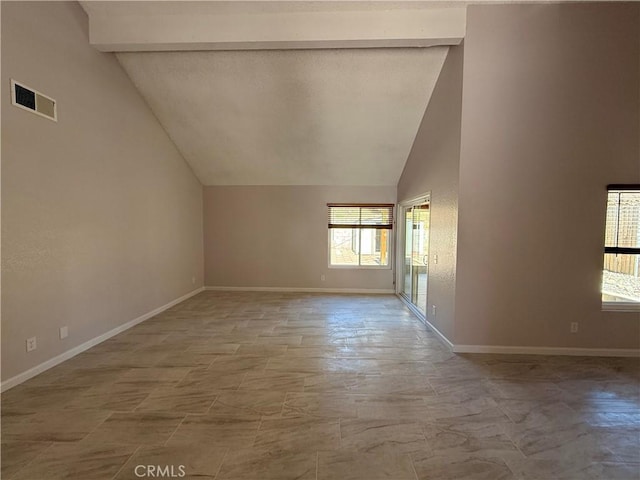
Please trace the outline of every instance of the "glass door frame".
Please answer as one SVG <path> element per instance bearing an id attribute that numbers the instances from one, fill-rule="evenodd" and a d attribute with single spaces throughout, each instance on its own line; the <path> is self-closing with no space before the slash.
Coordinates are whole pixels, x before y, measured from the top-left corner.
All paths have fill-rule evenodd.
<path id="1" fill-rule="evenodd" d="M 426 313 L 421 312 L 416 304 L 412 301 L 412 293 L 407 296 L 404 292 L 406 268 L 405 262 L 407 238 L 406 235 L 406 210 L 421 205 L 428 204 L 431 208 L 430 196 L 431 198 L 431 191 L 424 194 L 399 203 L 398 202 L 396 214 L 396 230 L 397 234 L 396 241 L 396 294 L 400 296 L 419 316 L 426 318 Z M 430 244 L 431 230 L 429 217 L 428 244 Z M 428 279 L 427 281 L 427 295 L 428 293 Z"/>

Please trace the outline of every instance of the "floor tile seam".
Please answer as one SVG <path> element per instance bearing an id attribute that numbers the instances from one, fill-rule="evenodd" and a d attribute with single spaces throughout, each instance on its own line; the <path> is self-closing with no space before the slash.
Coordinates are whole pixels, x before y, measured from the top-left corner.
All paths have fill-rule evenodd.
<path id="1" fill-rule="evenodd" d="M 150 389 L 147 394 L 144 398 L 130 413 L 140 413 L 143 411 L 138 410 L 142 404 L 148 400 L 151 396 L 153 394 L 157 391 L 164 389 L 171 388 L 175 389 L 178 388 L 178 384 L 183 380 L 176 382 L 172 382 L 168 384 L 159 384 Z"/>
<path id="2" fill-rule="evenodd" d="M 495 402 L 497 406 L 492 408 L 498 408 L 498 410 L 504 414 L 514 426 L 520 425 L 509 415 L 509 414 L 501 405 L 499 402 Z M 504 433 L 511 439 L 511 436 L 505 431 Z"/>
<path id="3" fill-rule="evenodd" d="M 562 400 L 558 402 L 567 408 L 574 414 L 579 417 L 583 417 L 583 413 L 579 411 L 575 408 L 570 405 L 566 401 Z"/>
<path id="4" fill-rule="evenodd" d="M 253 440 L 251 443 L 251 448 L 255 449 L 256 447 L 256 443 L 258 439 L 258 435 L 262 426 L 264 415 L 261 415 L 259 421 L 258 425 L 254 432 L 253 436 Z M 221 467 L 224 462 L 224 459 L 221 465 Z M 225 457 L 226 459 L 226 455 L 225 453 Z"/>
<path id="5" fill-rule="evenodd" d="M 208 415 L 213 407 L 217 402 L 221 394 L 222 393 L 216 392 L 214 400 L 212 402 L 204 413 L 203 415 Z"/>
<path id="6" fill-rule="evenodd" d="M 508 432 L 505 431 L 505 434 L 509 440 L 515 448 L 516 451 L 519 452 L 522 457 L 526 459 L 530 457 L 524 453 L 520 447 L 517 443 Z M 514 472 L 509 468 L 512 472 L 515 476 L 517 472 Z M 505 463 L 507 463 L 506 460 Z"/>
<path id="7" fill-rule="evenodd" d="M 104 410 L 109 412 L 109 415 L 105 417 L 105 419 L 100 422 L 86 434 L 76 441 L 76 443 L 78 443 L 86 439 L 96 431 L 103 425 L 113 416 L 120 412 L 118 412 L 111 410 Z M 69 412 L 71 412 L 74 410 L 82 410 L 80 409 L 70 409 Z M 99 411 L 102 409 L 96 409 Z"/>
<path id="8" fill-rule="evenodd" d="M 185 372 L 179 379 L 175 380 L 168 380 L 165 382 L 175 388 L 179 383 L 180 383 L 192 372 L 193 368 L 194 367 L 147 367 L 150 368 L 185 368 Z M 162 379 L 161 382 L 163 382 Z"/>
<path id="9" fill-rule="evenodd" d="M 277 357 L 268 357 L 268 360 L 264 368 L 265 372 L 267 370 L 269 370 L 269 366 L 273 360 L 275 358 L 279 358 Z"/>
<path id="10" fill-rule="evenodd" d="M 432 450 L 431 443 L 427 437 L 425 433 L 425 429 L 426 429 L 428 425 L 433 425 L 434 423 L 433 419 L 431 418 L 424 420 L 411 421 L 413 422 L 411 423 L 418 424 L 420 428 L 419 431 L 422 436 L 430 452 Z M 389 420 L 385 420 L 383 421 L 387 421 Z M 404 420 L 400 420 L 398 421 L 402 421 Z M 409 454 L 412 452 L 408 452 Z"/>
<path id="11" fill-rule="evenodd" d="M 291 392 L 292 395 L 311 395 L 322 396 L 345 397 L 344 399 L 348 401 L 351 405 L 357 406 L 357 400 L 365 400 L 369 399 L 382 401 L 399 397 L 403 399 L 422 400 L 423 405 L 427 408 L 429 408 L 427 400 L 433 397 L 432 395 L 424 396 L 425 395 L 405 394 L 377 393 L 352 393 L 340 391 L 314 392 L 308 392 L 304 391 L 302 392 Z"/>
<path id="12" fill-rule="evenodd" d="M 516 471 L 514 471 L 507 461 L 502 455 L 498 455 L 498 457 L 504 464 L 514 477 L 514 478 L 518 479 L 525 478 L 523 477 L 518 475 Z M 523 455 L 523 458 L 529 458 L 516 446 L 516 448 L 521 455 Z"/>
<path id="13" fill-rule="evenodd" d="M 249 371 L 245 371 L 247 372 L 244 372 L 242 379 L 238 384 L 238 386 L 232 389 L 229 390 L 233 391 L 240 391 L 240 388 L 242 385 L 246 380 L 249 374 Z"/>
<path id="14" fill-rule="evenodd" d="M 186 419 L 189 414 L 184 414 L 182 418 L 178 424 L 174 429 L 167 439 L 167 440 L 162 444 L 165 448 L 171 439 L 182 425 Z"/>
<path id="15" fill-rule="evenodd" d="M 301 392 L 293 392 L 298 394 L 303 393 L 310 395 L 353 395 L 358 395 L 362 396 L 366 395 L 370 396 L 399 397 L 403 398 L 408 397 L 412 398 L 419 397 L 426 401 L 438 395 L 434 394 L 414 393 L 407 393 L 391 391 L 379 391 L 377 392 L 373 391 L 369 392 L 365 391 L 357 391 L 357 390 L 341 388 L 342 389 L 316 391 L 312 390 L 304 390 Z"/>
<path id="16" fill-rule="evenodd" d="M 10 477 L 6 480 L 10 480 L 18 476 L 19 473 L 24 470 L 35 461 L 45 454 L 49 450 L 54 447 L 58 443 L 78 443 L 76 442 L 57 442 L 53 441 L 41 452 L 39 453 L 33 458 L 24 465 Z M 18 441 L 14 443 L 19 443 Z M 34 443 L 36 442 L 31 442 Z"/>
<path id="17" fill-rule="evenodd" d="M 407 455 L 409 459 L 411 466 L 413 472 L 416 479 L 416 480 L 420 480 L 419 479 L 416 468 L 415 467 L 413 456 L 412 454 L 408 453 Z"/>
<path id="18" fill-rule="evenodd" d="M 230 448 L 227 448 L 224 454 L 217 471 L 213 478 L 213 480 L 216 480 L 222 469 L 224 462 L 225 461 L 230 450 Z"/>
<path id="19" fill-rule="evenodd" d="M 407 397 L 415 399 L 420 399 L 426 401 L 430 396 L 419 395 L 413 394 L 403 394 L 381 393 L 351 393 L 335 392 L 336 395 L 352 397 L 356 397 L 355 399 L 366 397 L 377 397 L 388 398 L 403 397 Z M 322 395 L 322 392 L 320 392 L 316 395 Z M 332 392 L 327 392 L 330 394 L 335 394 Z M 293 392 L 298 394 L 301 392 Z M 314 394 L 314 392 L 310 392 L 308 393 Z"/>
<path id="20" fill-rule="evenodd" d="M 596 462 L 599 463 L 606 463 L 619 464 L 636 468 L 636 469 L 640 469 L 640 458 L 638 461 L 634 462 L 618 460 L 616 461 L 610 461 Z"/>
<path id="21" fill-rule="evenodd" d="M 122 471 L 127 464 L 138 452 L 142 447 L 140 444 L 126 460 L 113 476 L 112 475 L 111 480 L 115 480 Z"/>
<path id="22" fill-rule="evenodd" d="M 607 451 L 617 460 L 614 462 L 606 462 L 607 463 L 626 463 L 620 460 L 619 459 L 619 455 L 615 453 L 611 447 L 604 447 L 606 451 Z M 639 458 L 637 465 L 640 465 L 640 460 Z M 602 462 L 602 463 L 606 463 L 604 462 Z"/>
<path id="23" fill-rule="evenodd" d="M 284 418 L 284 410 L 286 402 L 287 396 L 292 392 L 285 392 L 285 396 L 282 403 L 281 409 L 279 414 L 279 418 Z"/>

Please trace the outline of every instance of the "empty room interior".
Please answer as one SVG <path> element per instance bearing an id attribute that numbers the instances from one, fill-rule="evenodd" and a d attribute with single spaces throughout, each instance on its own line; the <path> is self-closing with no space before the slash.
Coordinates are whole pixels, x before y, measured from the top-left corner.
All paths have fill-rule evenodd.
<path id="1" fill-rule="evenodd" d="M 640 480 L 640 2 L 333 1 L 153 1 L 1 2 L 1 477 L 5 480 L 108 480 L 173 478 L 225 480 Z"/>

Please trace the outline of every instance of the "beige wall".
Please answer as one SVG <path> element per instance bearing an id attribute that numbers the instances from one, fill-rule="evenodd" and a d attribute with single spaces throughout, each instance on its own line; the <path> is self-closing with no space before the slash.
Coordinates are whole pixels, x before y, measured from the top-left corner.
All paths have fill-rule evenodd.
<path id="1" fill-rule="evenodd" d="M 111 53 L 100 53 L 89 45 L 86 14 L 77 3 L 2 2 L 2 380 L 9 378 L 173 300 L 202 285 L 202 188 Z M 14 107 L 10 102 L 10 77 L 55 98 L 58 103 L 58 123 Z M 25 338 L 37 335 L 38 350 L 25 353 Z M 59 326 L 69 326 L 69 338 L 59 341 Z"/>
<path id="2" fill-rule="evenodd" d="M 601 313 L 600 290 L 606 191 L 608 183 L 640 183 L 638 78 L 640 5 L 628 4 L 578 4 L 499 6 L 473 6 L 469 8 L 465 49 L 462 137 L 460 167 L 458 255 L 455 344 L 466 344 L 625 348 L 640 347 L 640 313 Z M 579 322 L 579 333 L 569 334 L 570 322 Z"/>
<path id="3" fill-rule="evenodd" d="M 458 190 L 463 62 L 463 46 L 449 47 L 448 54 L 429 103 L 398 185 L 398 202 L 416 197 L 427 192 L 431 193 L 430 251 L 429 278 L 427 296 L 428 305 L 436 305 L 436 315 L 431 315 L 431 307 L 427 308 L 427 320 L 449 339 L 453 339 L 454 327 L 455 286 L 457 229 Z M 433 263 L 434 254 L 438 254 L 438 264 Z"/>
<path id="4" fill-rule="evenodd" d="M 204 188 L 205 285 L 233 287 L 282 287 L 348 289 L 393 289 L 393 275 L 390 269 L 362 269 L 328 268 L 327 202 L 372 202 L 395 203 L 396 187 L 335 187 L 313 186 L 209 186 Z M 327 276 L 325 282 L 321 281 L 321 275 Z"/>

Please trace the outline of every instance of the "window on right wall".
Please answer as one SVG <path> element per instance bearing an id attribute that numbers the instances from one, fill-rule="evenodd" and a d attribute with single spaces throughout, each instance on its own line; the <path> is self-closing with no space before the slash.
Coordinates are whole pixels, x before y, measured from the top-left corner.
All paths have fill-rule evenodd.
<path id="1" fill-rule="evenodd" d="M 609 185 L 608 192 L 606 218 L 602 298 L 603 304 L 614 309 L 618 307 L 623 308 L 640 309 L 640 185 Z"/>

